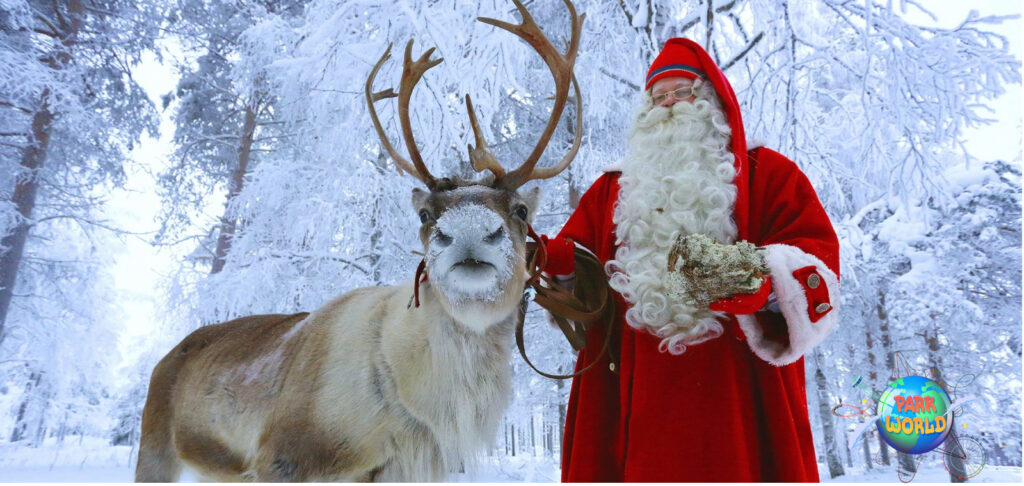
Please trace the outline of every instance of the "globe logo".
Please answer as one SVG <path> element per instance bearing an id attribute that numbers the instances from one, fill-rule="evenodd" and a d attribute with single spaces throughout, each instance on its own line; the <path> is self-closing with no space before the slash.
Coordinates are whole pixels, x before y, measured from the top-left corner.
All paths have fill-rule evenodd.
<path id="1" fill-rule="evenodd" d="M 876 425 L 883 439 L 892 447 L 902 452 L 912 454 L 920 454 L 931 451 L 941 445 L 952 428 L 951 417 L 946 415 L 951 404 L 948 394 L 935 382 L 927 378 L 919 376 L 906 376 L 894 382 L 887 388 L 878 401 L 878 417 Z"/>

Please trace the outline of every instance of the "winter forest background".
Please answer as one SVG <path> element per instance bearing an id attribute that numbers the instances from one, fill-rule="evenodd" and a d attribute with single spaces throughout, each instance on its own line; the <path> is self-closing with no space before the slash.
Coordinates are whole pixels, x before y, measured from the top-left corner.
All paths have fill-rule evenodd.
<path id="1" fill-rule="evenodd" d="M 547 118 L 553 83 L 538 55 L 512 35 L 475 21 L 476 16 L 517 19 L 509 1 L 228 0 L 0 0 L 0 406 L 0 471 L 52 466 L 110 467 L 128 480 L 150 370 L 181 337 L 201 325 L 248 314 L 310 310 L 348 289 L 411 280 L 420 256 L 409 192 L 418 182 L 399 175 L 380 149 L 362 95 L 367 73 L 388 44 L 416 38 L 416 52 L 434 45 L 445 62 L 430 72 L 415 92 L 411 116 L 422 153 L 433 174 L 470 174 L 465 150 L 470 134 L 462 94 L 471 93 L 495 151 L 506 167 L 523 159 Z M 813 182 L 842 239 L 842 327 L 806 359 L 809 409 L 823 478 L 857 479 L 873 468 L 883 480 L 896 481 L 895 457 L 873 433 L 850 451 L 845 438 L 861 420 L 830 415 L 839 403 L 860 404 L 869 394 L 850 385 L 860 376 L 870 389 L 882 390 L 900 358 L 919 373 L 940 373 L 955 395 L 979 397 L 958 420 L 958 432 L 979 440 L 991 466 L 1021 466 L 1021 274 L 1020 5 L 1016 2 L 950 2 L 810 0 L 575 0 L 586 16 L 576 71 L 584 96 L 584 144 L 569 171 L 541 184 L 545 196 L 534 226 L 539 233 L 555 233 L 601 168 L 618 161 L 647 66 L 667 38 L 686 35 L 706 45 L 738 91 L 748 135 L 794 159 Z M 539 377 L 515 356 L 517 394 L 489 459 L 496 479 L 555 480 L 568 383 Z M 532 306 L 527 318 L 527 350 L 542 369 L 567 373 L 575 360 L 570 347 Z M 534 0 L 525 3 L 551 39 L 567 37 L 568 17 L 561 2 Z M 561 157 L 573 138 L 571 108 L 541 163 Z M 395 104 L 378 107 L 392 140 L 399 140 Z M 391 61 L 378 77 L 378 86 L 397 85 L 399 61 Z M 931 453 L 920 466 L 945 480 L 941 456 Z M 991 123 L 1010 129 L 999 132 L 979 129 Z"/>

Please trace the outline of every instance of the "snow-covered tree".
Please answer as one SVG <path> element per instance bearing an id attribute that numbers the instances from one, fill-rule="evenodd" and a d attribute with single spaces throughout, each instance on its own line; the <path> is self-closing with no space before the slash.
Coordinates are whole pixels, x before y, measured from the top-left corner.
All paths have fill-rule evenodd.
<path id="1" fill-rule="evenodd" d="M 160 5 L 116 0 L 51 2 L 11 0 L 0 7 L 0 253 L 0 373 L 22 393 L 12 412 L 12 441 L 23 439 L 37 445 L 49 432 L 61 437 L 69 430 L 83 430 L 93 426 L 115 362 L 113 325 L 120 323 L 110 300 L 109 251 L 111 231 L 123 233 L 98 217 L 106 190 L 122 181 L 130 150 L 144 132 L 156 133 L 156 111 L 132 77 L 131 67 L 145 50 L 152 49 L 160 19 Z"/>
<path id="2" fill-rule="evenodd" d="M 280 35 L 293 35 L 287 23 L 301 14 L 305 0 L 286 1 L 209 2 L 204 0 L 178 0 L 171 11 L 172 25 L 187 53 L 194 61 L 180 66 L 181 77 L 174 93 L 165 98 L 166 103 L 177 100 L 175 113 L 176 129 L 174 139 L 177 149 L 171 166 L 160 178 L 161 191 L 165 203 L 161 217 L 163 225 L 157 236 L 158 241 L 183 239 L 181 233 L 195 224 L 210 228 L 199 239 L 204 251 L 195 256 L 199 261 L 208 262 L 210 274 L 220 272 L 231 247 L 232 238 L 240 222 L 234 214 L 234 201 L 245 185 L 247 176 L 258 164 L 262 153 L 274 150 L 281 140 L 289 136 L 276 119 L 276 93 L 266 71 L 267 65 L 293 42 Z M 224 209 L 217 222 L 195 221 L 211 196 L 225 190 L 227 195 Z"/>

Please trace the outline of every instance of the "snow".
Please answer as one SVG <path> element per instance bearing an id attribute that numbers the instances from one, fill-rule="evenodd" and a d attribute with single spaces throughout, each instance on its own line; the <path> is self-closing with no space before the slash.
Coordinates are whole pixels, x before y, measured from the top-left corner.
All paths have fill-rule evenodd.
<path id="1" fill-rule="evenodd" d="M 987 169 L 976 163 L 974 164 L 957 164 L 948 168 L 944 173 L 947 180 L 952 184 L 955 189 L 966 190 L 976 185 L 985 184 L 999 176 L 992 171 Z"/>
<path id="2" fill-rule="evenodd" d="M 106 439 L 96 438 L 85 438 L 80 445 L 77 438 L 66 440 L 76 443 L 61 446 L 52 441 L 39 448 L 16 447 L 9 444 L 0 444 L 0 482 L 133 482 L 134 475 L 135 450 L 128 446 L 110 446 Z M 551 457 L 517 456 L 511 457 L 493 456 L 482 458 L 476 473 L 462 473 L 448 479 L 452 482 L 558 482 L 560 473 L 556 459 Z M 181 478 L 181 482 L 198 482 L 186 469 Z"/>
<path id="3" fill-rule="evenodd" d="M 819 475 L 822 482 L 828 482 L 845 483 L 849 482 L 862 483 L 899 483 L 900 481 L 894 466 L 880 466 L 876 465 L 873 469 L 865 471 L 862 467 L 847 468 L 848 474 L 834 478 L 829 478 L 827 465 L 819 463 Z M 970 483 L 1021 483 L 1021 468 L 1006 466 L 986 466 L 979 474 L 969 480 Z M 914 478 L 909 484 L 940 483 L 951 483 L 949 474 L 941 464 L 922 464 Z"/>
<path id="4" fill-rule="evenodd" d="M 84 438 L 66 438 L 63 445 L 59 444 L 53 439 L 48 440 L 42 447 L 32 448 L 6 443 L 0 444 L 0 482 L 129 482 L 133 480 L 133 463 L 135 458 L 133 448 L 128 446 L 111 446 L 108 439 L 88 437 Z"/>
<path id="5" fill-rule="evenodd" d="M 110 446 L 105 439 L 97 438 L 72 439 L 68 438 L 62 448 L 52 441 L 37 449 L 0 444 L 0 482 L 133 482 L 135 451 L 127 446 Z M 557 457 L 545 456 L 520 455 L 483 457 L 476 473 L 465 473 L 449 478 L 449 482 L 509 482 L 553 483 L 561 480 Z M 876 466 L 866 471 L 859 468 L 847 468 L 848 474 L 834 479 L 829 478 L 827 466 L 819 463 L 819 474 L 823 482 L 888 483 L 899 482 L 893 467 Z M 1021 467 L 987 466 L 969 482 L 997 482 L 1020 483 Z M 948 474 L 940 464 L 922 464 L 913 483 L 949 483 Z M 187 471 L 181 478 L 182 482 L 197 482 Z"/>

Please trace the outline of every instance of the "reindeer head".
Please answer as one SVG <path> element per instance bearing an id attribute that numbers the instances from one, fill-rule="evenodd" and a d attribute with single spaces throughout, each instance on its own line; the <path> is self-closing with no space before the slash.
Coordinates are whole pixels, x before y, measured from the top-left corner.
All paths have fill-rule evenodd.
<path id="1" fill-rule="evenodd" d="M 426 185 L 427 190 L 413 189 L 413 205 L 421 220 L 420 237 L 424 246 L 426 267 L 440 304 L 457 321 L 479 332 L 507 317 L 521 300 L 527 276 L 525 255 L 526 239 L 539 199 L 539 187 L 520 195 L 518 189 L 529 180 L 550 178 L 562 172 L 572 161 L 580 145 L 582 134 L 582 110 L 580 90 L 572 71 L 585 15 L 578 16 L 570 1 L 564 0 L 572 21 L 572 37 L 565 54 L 559 52 L 542 32 L 519 0 L 513 0 L 523 19 L 519 26 L 481 16 L 478 20 L 511 32 L 529 43 L 546 62 L 555 80 L 555 96 L 551 116 L 536 146 L 520 167 L 507 173 L 490 151 L 478 125 L 470 97 L 465 98 L 476 145 L 468 147 L 470 161 L 476 172 L 489 171 L 491 176 L 475 181 L 434 178 L 426 167 L 416 145 L 409 115 L 409 104 L 413 89 L 426 71 L 444 61 L 430 58 L 434 49 L 428 49 L 417 61 L 412 60 L 412 39 L 406 45 L 403 69 L 398 94 L 391 89 L 374 93 L 371 88 L 377 72 L 390 55 L 391 45 L 375 65 L 366 81 L 365 92 L 371 118 L 384 148 L 395 162 L 399 172 L 411 174 Z M 551 167 L 535 168 L 558 123 L 568 98 L 570 86 L 574 89 L 577 119 L 573 146 L 560 162 Z M 397 97 L 399 120 L 412 163 L 395 150 L 384 131 L 374 108 L 376 100 Z"/>

